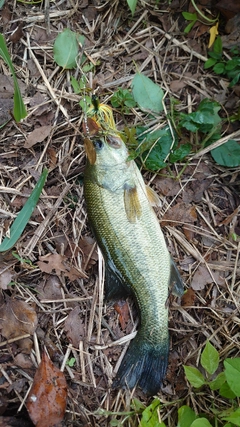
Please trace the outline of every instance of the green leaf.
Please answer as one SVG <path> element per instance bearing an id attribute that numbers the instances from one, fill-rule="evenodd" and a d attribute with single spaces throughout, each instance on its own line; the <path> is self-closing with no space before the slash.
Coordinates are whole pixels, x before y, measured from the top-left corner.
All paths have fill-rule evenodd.
<path id="1" fill-rule="evenodd" d="M 134 15 L 137 3 L 137 0 L 127 0 L 128 5 L 132 13 L 132 15 Z"/>
<path id="2" fill-rule="evenodd" d="M 199 388 L 206 383 L 204 376 L 202 374 L 197 368 L 188 366 L 184 366 L 185 375 L 192 386 L 196 388 Z"/>
<path id="3" fill-rule="evenodd" d="M 213 68 L 213 71 L 217 74 L 225 74 L 226 70 L 225 72 L 225 65 L 222 61 L 221 63 L 217 63 Z"/>
<path id="4" fill-rule="evenodd" d="M 231 389 L 227 382 L 224 382 L 222 386 L 221 386 L 219 390 L 219 394 L 223 397 L 227 398 L 228 399 L 233 399 L 237 396 L 235 394 Z"/>
<path id="5" fill-rule="evenodd" d="M 234 425 L 239 426 L 240 426 L 240 409 L 239 407 L 236 411 L 232 412 L 229 416 L 225 417 L 223 417 L 223 420 L 229 421 L 233 423 Z"/>
<path id="6" fill-rule="evenodd" d="M 57 64 L 65 69 L 71 69 L 76 67 L 76 61 L 79 51 L 79 43 L 83 44 L 85 37 L 76 33 L 67 28 L 61 33 L 56 37 L 53 48 L 54 55 L 54 59 Z"/>
<path id="7" fill-rule="evenodd" d="M 135 100 L 141 109 L 146 110 L 150 110 L 158 113 L 162 111 L 163 109 L 162 101 L 164 94 L 163 90 L 149 78 L 140 73 L 137 73 L 134 78 L 132 82 L 132 88 L 133 96 Z"/>
<path id="8" fill-rule="evenodd" d="M 191 21 L 184 30 L 184 33 L 187 34 L 190 32 L 196 21 L 196 20 L 192 21 Z"/>
<path id="9" fill-rule="evenodd" d="M 180 161 L 186 157 L 191 151 L 191 144 L 187 143 L 188 144 L 183 144 L 178 148 L 173 150 L 169 157 L 169 161 L 172 163 L 176 163 L 174 162 Z"/>
<path id="10" fill-rule="evenodd" d="M 207 69 L 215 65 L 217 61 L 217 59 L 211 58 L 209 58 L 204 64 L 204 69 Z"/>
<path id="11" fill-rule="evenodd" d="M 233 140 L 228 140 L 227 142 L 220 146 L 212 150 L 211 149 L 211 154 L 216 163 L 222 166 L 231 167 L 238 167 L 240 164 L 240 145 L 237 141 Z"/>
<path id="12" fill-rule="evenodd" d="M 203 368 L 210 374 L 214 374 L 217 369 L 219 365 L 219 356 L 218 352 L 208 340 L 206 344 L 206 345 L 201 355 L 201 357 L 200 362 Z"/>
<path id="13" fill-rule="evenodd" d="M 145 409 L 145 405 L 143 405 L 143 403 L 139 400 L 137 398 L 133 398 L 130 407 L 131 405 L 131 409 L 135 410 L 134 411 L 138 413 L 144 410 Z"/>
<path id="14" fill-rule="evenodd" d="M 228 384 L 231 389 L 236 395 L 236 396 L 240 397 L 240 358 L 236 358 L 232 359 L 228 358 L 224 360 L 225 373 L 226 379 Z"/>
<path id="15" fill-rule="evenodd" d="M 197 417 L 197 416 L 195 413 L 189 406 L 185 405 L 178 409 L 178 422 L 177 427 L 190 427 L 192 423 Z"/>
<path id="16" fill-rule="evenodd" d="M 141 427 L 161 427 L 165 424 L 163 424 L 160 422 L 159 421 L 159 416 L 158 411 L 160 407 L 160 400 L 157 398 L 152 401 L 152 402 L 142 413 L 141 423 Z"/>
<path id="17" fill-rule="evenodd" d="M 209 421 L 205 418 L 199 418 L 194 421 L 193 422 L 190 427 L 212 427 L 212 426 Z"/>
<path id="18" fill-rule="evenodd" d="M 213 47 L 213 51 L 218 54 L 222 54 L 222 41 L 220 36 L 217 36 L 217 37 L 214 43 Z"/>
<path id="19" fill-rule="evenodd" d="M 10 229 L 10 238 L 6 237 L 3 241 L 0 246 L 0 252 L 6 251 L 13 247 L 21 235 L 29 220 L 31 216 L 33 211 L 35 208 L 39 198 L 46 179 L 48 172 L 45 168 L 35 187 L 27 201 L 21 210 L 18 214 L 12 225 Z"/>
<path id="20" fill-rule="evenodd" d="M 13 65 L 6 45 L 5 40 L 2 34 L 0 34 L 0 55 L 4 60 L 8 66 L 12 74 L 14 83 L 14 102 L 13 115 L 16 121 L 19 122 L 19 121 L 27 116 L 27 112 L 24 104 L 23 101 L 18 83 L 15 73 Z"/>
<path id="21" fill-rule="evenodd" d="M 187 20 L 193 21 L 192 20 L 196 21 L 198 18 L 197 19 L 197 15 L 196 13 L 182 12 L 183 17 Z"/>
<path id="22" fill-rule="evenodd" d="M 213 390 L 219 390 L 222 385 L 223 385 L 226 380 L 226 377 L 224 372 L 220 372 L 215 379 L 210 382 L 209 385 L 210 389 Z"/>
<path id="23" fill-rule="evenodd" d="M 149 170 L 156 171 L 165 167 L 166 165 L 165 160 L 169 153 L 172 142 L 172 135 L 168 127 L 148 134 L 145 140 L 144 144 L 148 144 L 152 147 L 150 151 L 146 155 L 144 150 L 143 160 L 145 167 Z"/>

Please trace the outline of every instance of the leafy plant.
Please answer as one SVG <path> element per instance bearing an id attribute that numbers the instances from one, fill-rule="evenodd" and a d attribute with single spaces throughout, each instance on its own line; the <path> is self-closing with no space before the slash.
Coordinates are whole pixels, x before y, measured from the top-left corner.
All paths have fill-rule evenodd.
<path id="1" fill-rule="evenodd" d="M 179 409 L 178 414 L 178 427 L 212 426 L 210 422 L 212 417 L 214 420 L 214 426 L 223 426 L 222 421 L 227 421 L 231 424 L 225 424 L 224 427 L 229 427 L 240 426 L 240 412 L 237 399 L 240 395 L 240 358 L 230 359 L 225 359 L 224 364 L 224 370 L 216 374 L 216 372 L 220 370 L 219 361 L 219 355 L 217 351 L 208 341 L 201 355 L 200 362 L 203 371 L 200 371 L 198 368 L 189 366 L 184 366 L 185 375 L 190 384 L 195 388 L 208 387 L 214 392 L 223 397 L 230 400 L 229 408 L 224 408 L 216 410 L 214 407 L 208 409 L 213 413 L 211 418 L 206 417 L 198 418 L 191 408 L 184 406 Z M 201 419 L 201 425 L 199 422 Z"/>
<path id="2" fill-rule="evenodd" d="M 20 237 L 26 226 L 35 208 L 38 201 L 48 174 L 47 169 L 44 169 L 35 187 L 27 201 L 19 213 L 11 226 L 9 234 L 10 234 L 10 237 L 6 237 L 0 245 L 0 252 L 6 251 L 12 248 Z"/>
<path id="3" fill-rule="evenodd" d="M 67 28 L 66 28 L 56 37 L 53 48 L 54 55 L 54 59 L 57 64 L 65 69 L 72 69 L 76 67 L 77 63 L 77 59 L 79 52 L 79 47 L 83 45 L 85 38 L 84 36 L 76 33 Z M 81 64 L 85 59 L 84 54 L 81 59 Z"/>
<path id="4" fill-rule="evenodd" d="M 206 69 L 213 67 L 213 71 L 217 74 L 227 76 L 231 81 L 228 87 L 231 87 L 238 83 L 240 79 L 240 51 L 235 48 L 230 51 L 233 56 L 231 60 L 225 60 L 223 56 L 222 42 L 220 37 L 217 37 L 213 45 L 213 50 L 208 53 L 209 59 L 205 62 L 204 67 Z"/>
<path id="5" fill-rule="evenodd" d="M 2 34 L 0 34 L 0 55 L 4 60 L 8 66 L 11 72 L 13 77 L 14 87 L 14 102 L 13 115 L 16 121 L 19 122 L 19 121 L 27 116 L 27 112 L 24 104 L 23 101 L 18 83 L 13 65 L 6 45 L 5 40 Z"/>
<path id="6" fill-rule="evenodd" d="M 137 105 L 135 100 L 132 94 L 129 90 L 120 88 L 118 88 L 118 89 L 113 95 L 111 98 L 111 103 L 114 108 L 120 108 L 122 114 L 129 114 L 131 108 L 135 107 Z"/>
<path id="7" fill-rule="evenodd" d="M 132 13 L 132 15 L 134 15 L 137 4 L 137 1 L 139 0 L 127 0 L 127 3 Z"/>

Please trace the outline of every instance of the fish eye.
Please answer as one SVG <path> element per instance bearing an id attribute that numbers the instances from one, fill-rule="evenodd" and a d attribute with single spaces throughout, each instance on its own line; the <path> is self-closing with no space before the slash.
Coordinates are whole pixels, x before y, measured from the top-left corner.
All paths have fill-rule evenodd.
<path id="1" fill-rule="evenodd" d="M 103 146 L 104 145 L 102 141 L 100 140 L 94 140 L 93 143 L 95 149 L 100 150 Z"/>

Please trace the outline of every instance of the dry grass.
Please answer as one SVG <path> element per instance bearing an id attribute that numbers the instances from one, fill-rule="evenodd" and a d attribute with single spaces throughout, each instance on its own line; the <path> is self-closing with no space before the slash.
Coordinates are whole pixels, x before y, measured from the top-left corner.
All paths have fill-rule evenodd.
<path id="1" fill-rule="evenodd" d="M 44 166 L 49 168 L 49 177 L 37 208 L 15 249 L 23 261 L 20 262 L 10 254 L 2 254 L 2 270 L 11 272 L 14 286 L 4 293 L 23 300 L 35 307 L 38 314 L 39 326 L 33 337 L 33 346 L 28 355 L 29 366 L 25 368 L 14 363 L 16 355 L 21 351 L 18 346 L 20 336 L 7 343 L 3 338 L 0 344 L 1 372 L 9 386 L 23 380 L 23 386 L 3 395 L 9 400 L 11 411 L 23 406 L 34 373 L 41 356 L 41 347 L 45 345 L 51 357 L 65 372 L 69 388 L 68 403 L 64 426 L 107 426 L 113 417 L 100 414 L 99 409 L 116 412 L 129 410 L 132 396 L 147 404 L 148 400 L 139 389 L 131 393 L 111 390 L 111 383 L 129 340 L 135 335 L 137 315 L 129 302 L 131 316 L 125 331 L 120 328 L 117 315 L 112 306 L 104 304 L 104 267 L 101 255 L 94 244 L 83 246 L 83 239 L 90 234 L 83 196 L 82 178 L 85 160 L 81 128 L 83 117 L 78 104 L 80 96 L 74 94 L 70 82 L 70 75 L 80 78 L 82 70 L 62 71 L 53 61 L 52 45 L 57 34 L 66 26 L 86 36 L 85 54 L 93 65 L 98 64 L 95 72 L 87 75 L 91 88 L 99 87 L 100 98 L 106 103 L 117 87 L 129 87 L 136 68 L 160 84 L 166 92 L 165 109 L 169 110 L 169 99 L 173 97 L 179 100 L 178 110 L 191 112 L 203 97 L 215 98 L 219 92 L 226 89 L 226 82 L 203 70 L 203 62 L 206 58 L 206 49 L 199 38 L 196 42 L 181 35 L 181 19 L 164 5 L 159 12 L 153 5 L 144 2 L 132 20 L 124 5 L 116 1 L 94 6 L 65 1 L 42 6 L 32 6 L 14 2 L 9 5 L 12 9 L 11 21 L 4 24 L 4 33 L 9 36 L 12 23 L 24 22 L 24 36 L 15 44 L 8 43 L 18 77 L 23 83 L 28 116 L 22 123 L 16 124 L 12 120 L 1 130 L 0 171 L 0 213 L 2 222 L 1 235 L 5 235 L 11 222 L 34 186 Z M 200 352 L 208 339 L 220 353 L 221 358 L 239 356 L 239 256 L 240 244 L 231 237 L 239 228 L 239 169 L 227 170 L 213 163 L 206 148 L 192 158 L 176 184 L 177 190 L 162 196 L 163 204 L 159 219 L 164 215 L 164 230 L 169 248 L 180 268 L 187 288 L 191 286 L 195 274 L 200 266 L 205 266 L 212 279 L 195 292 L 195 300 L 191 306 L 181 306 L 178 300 L 171 298 L 170 306 L 171 355 L 168 374 L 163 389 L 159 396 L 163 404 L 161 417 L 169 427 L 176 426 L 177 408 L 184 403 L 190 404 L 197 412 L 207 413 L 215 394 L 194 394 L 184 379 L 182 364 L 198 365 Z M 44 273 L 37 264 L 39 257 L 57 253 L 66 257 L 69 267 L 75 267 L 79 273 L 77 280 L 71 281 L 65 273 L 53 274 Z M 77 347 L 70 342 L 65 323 L 70 313 L 79 308 L 78 317 L 82 335 Z M 197 218 L 193 223 L 167 216 L 173 206 L 181 202 L 194 207 Z M 51 125 L 51 131 L 43 143 L 37 143 L 27 150 L 24 146 L 27 136 L 38 125 Z M 140 110 L 134 110 L 125 118 L 116 112 L 116 120 L 120 129 L 128 122 L 131 126 L 146 122 L 146 116 Z M 146 181 L 159 190 L 165 177 L 145 173 Z M 193 198 L 202 179 L 210 180 L 199 200 Z M 230 137 L 239 138 L 240 130 L 228 129 L 216 146 Z M 174 92 L 172 83 L 177 80 L 185 82 L 183 88 Z M 176 177 L 182 170 L 184 164 L 175 164 L 172 172 Z M 10 75 L 6 67 L 0 60 L 1 74 Z M 165 113 L 158 119 L 161 124 L 167 121 Z M 75 366 L 69 367 L 68 360 L 75 357 Z M 30 259 L 33 265 L 25 264 Z M 133 425 L 129 420 L 125 426 Z"/>

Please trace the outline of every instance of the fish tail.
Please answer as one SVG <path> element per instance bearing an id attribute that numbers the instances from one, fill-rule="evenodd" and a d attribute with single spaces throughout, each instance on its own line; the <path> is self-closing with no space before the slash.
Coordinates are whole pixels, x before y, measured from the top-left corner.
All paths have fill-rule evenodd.
<path id="1" fill-rule="evenodd" d="M 136 385 L 142 388 L 143 392 L 149 395 L 154 395 L 160 390 L 162 382 L 165 376 L 168 364 L 169 344 L 168 336 L 159 344 L 152 344 L 147 341 L 142 339 L 137 335 L 135 339 L 131 343 L 126 354 L 125 355 L 113 383 L 113 388 L 133 389 Z"/>

